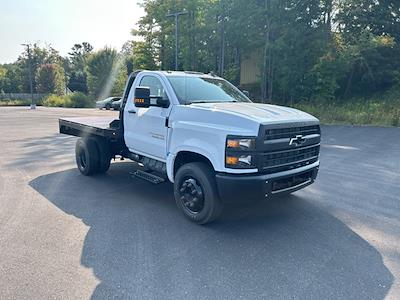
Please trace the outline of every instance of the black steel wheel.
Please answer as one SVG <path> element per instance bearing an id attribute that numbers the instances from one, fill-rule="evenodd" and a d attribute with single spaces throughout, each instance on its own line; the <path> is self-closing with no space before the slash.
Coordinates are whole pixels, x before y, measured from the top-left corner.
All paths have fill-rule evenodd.
<path id="1" fill-rule="evenodd" d="M 179 189 L 180 199 L 183 203 L 184 207 L 189 210 L 190 213 L 197 213 L 201 212 L 204 207 L 204 193 L 202 188 L 199 182 L 195 178 L 188 176 L 186 180 L 183 181 Z"/>
<path id="2" fill-rule="evenodd" d="M 219 217 L 222 211 L 223 207 L 218 195 L 217 190 L 214 171 L 207 164 L 200 162 L 196 162 L 186 164 L 179 168 L 175 177 L 174 190 L 174 194 L 177 205 L 186 217 L 195 223 L 202 224 L 210 223 Z"/>

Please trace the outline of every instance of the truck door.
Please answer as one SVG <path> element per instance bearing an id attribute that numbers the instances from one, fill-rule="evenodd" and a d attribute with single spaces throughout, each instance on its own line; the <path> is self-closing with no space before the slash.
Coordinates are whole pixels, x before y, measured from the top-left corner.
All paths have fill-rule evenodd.
<path id="1" fill-rule="evenodd" d="M 135 106 L 133 102 L 134 94 L 134 88 L 138 86 L 150 87 L 150 97 L 159 97 L 168 98 L 167 92 L 163 83 L 159 77 L 155 75 L 143 75 L 139 80 L 139 84 L 133 87 L 133 89 L 129 95 L 128 102 L 124 114 L 124 134 L 125 142 L 130 151 L 156 158 L 164 161 L 166 158 L 166 151 L 167 135 L 166 118 L 168 117 L 170 109 L 152 106 L 148 108 L 139 108 Z"/>

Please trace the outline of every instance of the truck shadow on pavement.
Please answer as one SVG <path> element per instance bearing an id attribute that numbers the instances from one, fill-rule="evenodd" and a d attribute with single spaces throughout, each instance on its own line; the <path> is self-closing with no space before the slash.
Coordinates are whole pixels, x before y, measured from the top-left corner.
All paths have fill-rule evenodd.
<path id="1" fill-rule="evenodd" d="M 331 214 L 319 208 L 306 198 L 294 195 L 271 201 L 249 206 L 228 208 L 220 220 L 207 226 L 199 226 L 191 223 L 182 217 L 175 205 L 171 184 L 152 185 L 139 179 L 132 179 L 128 175 L 134 163 L 113 163 L 108 174 L 85 178 L 75 169 L 40 176 L 30 182 L 32 187 L 62 211 L 81 219 L 90 228 L 85 239 L 81 259 L 81 265 L 91 268 L 100 281 L 92 295 L 92 299 L 131 299 L 135 298 L 144 299 L 236 299 L 242 297 L 248 299 L 293 298 L 311 299 L 332 298 L 355 299 L 383 299 L 392 285 L 393 277 L 384 264 L 378 251 Z"/>

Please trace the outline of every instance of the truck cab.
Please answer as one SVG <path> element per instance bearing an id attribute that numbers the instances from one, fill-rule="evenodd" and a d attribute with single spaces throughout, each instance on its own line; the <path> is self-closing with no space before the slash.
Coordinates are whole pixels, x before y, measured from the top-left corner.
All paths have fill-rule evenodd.
<path id="1" fill-rule="evenodd" d="M 78 167 L 85 176 L 107 171 L 111 158 L 120 156 L 138 162 L 138 169 L 133 172 L 135 176 L 157 184 L 168 180 L 174 184 L 174 195 L 178 206 L 186 217 L 197 223 L 204 224 L 215 220 L 220 214 L 224 205 L 233 202 L 243 202 L 251 196 L 267 199 L 282 193 L 291 193 L 314 182 L 318 173 L 319 161 L 320 128 L 318 119 L 304 112 L 291 108 L 273 105 L 253 103 L 244 93 L 227 81 L 214 75 L 192 72 L 152 71 L 140 71 L 132 74 L 128 79 L 121 105 L 119 120 L 99 122 L 71 119 L 60 119 L 60 132 L 82 137 L 77 143 L 76 152 Z M 96 157 L 91 164 L 94 170 L 87 170 L 90 155 Z M 86 165 L 82 165 L 83 159 Z"/>

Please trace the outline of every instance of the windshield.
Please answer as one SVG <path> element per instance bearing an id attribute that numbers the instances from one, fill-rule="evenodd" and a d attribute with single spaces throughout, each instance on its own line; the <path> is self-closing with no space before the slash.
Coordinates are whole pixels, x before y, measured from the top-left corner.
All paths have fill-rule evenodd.
<path id="1" fill-rule="evenodd" d="M 201 103 L 222 102 L 251 102 L 243 93 L 230 83 L 225 80 L 217 78 L 186 76 L 168 76 L 167 78 L 171 84 L 181 104 Z"/>

